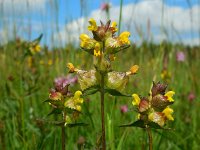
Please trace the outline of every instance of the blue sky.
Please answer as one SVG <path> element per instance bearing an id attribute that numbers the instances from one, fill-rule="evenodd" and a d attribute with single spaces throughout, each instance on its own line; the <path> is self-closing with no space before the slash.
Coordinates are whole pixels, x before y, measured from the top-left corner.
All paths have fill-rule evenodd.
<path id="1" fill-rule="evenodd" d="M 14 37 L 13 31 L 15 31 L 17 36 L 21 37 L 28 40 L 34 39 L 38 34 L 43 33 L 44 37 L 42 41 L 43 44 L 52 45 L 64 44 L 68 41 L 78 41 L 78 35 L 82 32 L 88 32 L 83 28 L 86 28 L 88 18 L 93 17 L 98 20 L 106 18 L 105 12 L 100 11 L 100 7 L 102 3 L 107 2 L 111 3 L 110 15 L 112 20 L 118 20 L 120 0 L 112 0 L 108 1 L 104 0 L 13 0 L 0 0 L 0 31 L 1 43 Z M 122 30 L 127 30 L 129 29 L 133 36 L 133 40 L 136 42 L 140 41 L 147 36 L 147 23 L 149 19 L 151 27 L 151 34 L 155 42 L 159 42 L 167 37 L 163 33 L 161 26 L 162 25 L 169 34 L 169 40 L 174 41 L 178 41 L 178 36 L 183 40 L 187 44 L 191 42 L 198 44 L 199 39 L 200 21 L 200 15 L 200 4 L 198 0 L 123 0 L 123 15 L 122 24 L 123 22 Z M 138 27 L 143 33 L 142 39 L 138 34 Z M 164 18 L 161 18 L 162 11 L 164 11 Z M 177 32 L 180 35 L 176 36 Z"/>

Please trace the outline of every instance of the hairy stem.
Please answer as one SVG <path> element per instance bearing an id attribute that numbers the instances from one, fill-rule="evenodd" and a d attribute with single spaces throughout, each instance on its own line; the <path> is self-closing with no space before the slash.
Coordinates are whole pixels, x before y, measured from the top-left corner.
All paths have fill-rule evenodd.
<path id="1" fill-rule="evenodd" d="M 104 112 L 104 96 L 105 92 L 104 91 L 104 74 L 101 74 L 101 115 L 102 129 L 102 150 L 106 150 L 106 146 L 105 131 L 105 127 Z"/>
<path id="2" fill-rule="evenodd" d="M 152 139 L 153 141 L 152 137 L 151 128 L 149 127 L 146 128 L 147 132 L 149 141 L 149 150 L 153 150 L 153 146 Z"/>

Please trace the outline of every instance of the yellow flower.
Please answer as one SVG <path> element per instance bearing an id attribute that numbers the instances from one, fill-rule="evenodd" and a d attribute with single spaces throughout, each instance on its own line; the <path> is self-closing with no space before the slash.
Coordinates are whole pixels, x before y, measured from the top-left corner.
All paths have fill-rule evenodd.
<path id="1" fill-rule="evenodd" d="M 34 45 L 29 48 L 31 53 L 34 55 L 35 53 L 40 52 L 41 48 L 42 47 L 38 44 L 36 44 Z"/>
<path id="2" fill-rule="evenodd" d="M 126 75 L 132 75 L 136 73 L 138 71 L 139 67 L 138 65 L 134 65 L 134 67 L 133 65 L 127 73 L 126 71 Z"/>
<path id="3" fill-rule="evenodd" d="M 64 106 L 69 108 L 74 109 L 78 111 L 81 111 L 81 106 L 79 105 L 83 103 L 83 98 L 81 98 L 79 97 L 83 94 L 82 93 L 81 91 L 76 91 L 74 95 L 75 96 L 71 98 L 64 103 Z"/>
<path id="4" fill-rule="evenodd" d="M 161 126 L 164 126 L 165 122 L 165 119 L 162 113 L 163 112 L 153 112 L 149 114 L 148 117 L 149 120 L 158 124 Z"/>
<path id="5" fill-rule="evenodd" d="M 173 121 L 174 119 L 171 114 L 173 113 L 173 109 L 172 109 L 168 107 L 166 108 L 162 111 L 168 120 L 169 120 Z"/>
<path id="6" fill-rule="evenodd" d="M 96 24 L 96 22 L 92 17 L 89 21 L 90 26 L 88 26 L 88 30 L 91 31 L 96 31 L 98 28 Z"/>
<path id="7" fill-rule="evenodd" d="M 120 42 L 121 42 L 122 45 L 126 44 L 129 45 L 130 43 L 129 39 L 128 39 L 130 35 L 130 32 L 126 31 L 124 32 L 123 32 L 118 36 L 120 37 L 118 37 Z"/>
<path id="8" fill-rule="evenodd" d="M 171 97 L 176 93 L 173 91 L 169 91 L 163 96 L 166 96 L 168 101 L 170 102 L 174 102 L 174 99 Z"/>
<path id="9" fill-rule="evenodd" d="M 112 26 L 113 29 L 112 30 L 113 32 L 117 32 L 119 30 L 115 27 L 117 27 L 117 23 L 116 22 L 112 22 L 111 28 Z"/>
<path id="10" fill-rule="evenodd" d="M 81 110 L 81 106 L 80 105 L 76 105 L 76 110 L 80 112 Z"/>
<path id="11" fill-rule="evenodd" d="M 133 99 L 132 104 L 135 105 L 139 106 L 140 101 L 141 101 L 140 97 L 136 94 L 132 94 Z"/>
<path id="12" fill-rule="evenodd" d="M 82 48 L 89 49 L 93 49 L 95 45 L 96 41 L 95 40 L 90 38 L 87 34 L 81 34 L 80 37 L 81 42 L 80 43 L 80 47 Z"/>
<path id="13" fill-rule="evenodd" d="M 94 56 L 96 56 L 97 57 L 101 55 L 100 51 L 101 53 L 100 49 L 100 45 L 101 44 L 97 43 L 96 42 L 94 52 Z"/>
<path id="14" fill-rule="evenodd" d="M 72 73 L 76 72 L 77 70 L 72 63 L 68 63 L 67 66 L 69 68 L 69 72 Z"/>
<path id="15" fill-rule="evenodd" d="M 80 37 L 81 42 L 80 46 L 83 47 L 85 47 L 90 39 L 90 37 L 86 34 L 81 34 Z"/>

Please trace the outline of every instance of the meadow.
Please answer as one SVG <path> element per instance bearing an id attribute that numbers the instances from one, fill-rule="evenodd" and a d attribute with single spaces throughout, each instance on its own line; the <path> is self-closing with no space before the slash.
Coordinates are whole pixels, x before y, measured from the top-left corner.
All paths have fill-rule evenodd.
<path id="1" fill-rule="evenodd" d="M 62 142 L 63 124 L 59 123 L 63 116 L 58 112 L 51 112 L 53 106 L 45 101 L 49 99 L 51 89 L 54 88 L 56 80 L 60 77 L 74 82 L 69 87 L 70 91 L 74 92 L 81 89 L 76 74 L 70 74 L 66 64 L 71 61 L 77 68 L 87 70 L 94 69 L 94 58 L 78 46 L 69 43 L 64 46 L 50 47 L 41 43 L 41 49 L 33 53 L 30 48 L 35 41 L 31 40 L 25 40 L 17 36 L 16 38 L 4 44 L 0 45 L 0 112 L 0 149 L 5 150 L 31 150 L 36 149 L 53 150 L 62 149 Z M 130 77 L 126 87 L 122 93 L 131 94 L 136 93 L 139 95 L 148 96 L 153 82 L 159 82 L 167 84 L 167 91 L 171 90 L 175 92 L 174 98 L 174 104 L 170 106 L 174 111 L 173 113 L 174 121 L 167 122 L 163 129 L 152 129 L 153 145 L 153 150 L 196 150 L 200 149 L 200 117 L 199 113 L 200 103 L 199 97 L 200 89 L 199 87 L 200 81 L 199 77 L 200 73 L 200 46 L 189 46 L 182 43 L 173 43 L 169 41 L 163 41 L 156 44 L 152 42 L 144 40 L 141 44 L 133 43 L 126 49 L 121 51 L 115 55 L 115 59 L 112 63 L 112 68 L 117 71 L 125 72 L 129 69 L 131 64 L 139 65 L 139 69 L 135 75 Z M 131 123 L 137 120 L 138 116 L 132 104 L 133 97 L 115 96 L 105 93 L 105 118 L 106 146 L 108 150 L 144 150 L 148 149 L 148 136 L 144 128 L 134 127 L 119 127 L 122 125 Z M 92 95 L 85 95 L 80 115 L 77 121 L 84 124 L 80 126 L 64 126 L 66 150 L 83 150 L 101 149 L 101 109 L 100 92 Z"/>

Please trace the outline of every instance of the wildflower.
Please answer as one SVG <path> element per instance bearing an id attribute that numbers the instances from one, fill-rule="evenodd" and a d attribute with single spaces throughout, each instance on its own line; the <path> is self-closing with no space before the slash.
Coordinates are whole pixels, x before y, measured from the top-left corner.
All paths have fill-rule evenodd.
<path id="1" fill-rule="evenodd" d="M 77 71 L 77 70 L 72 63 L 68 63 L 67 66 L 69 68 L 69 72 L 72 73 Z"/>
<path id="2" fill-rule="evenodd" d="M 167 119 L 173 121 L 174 119 L 171 114 L 173 113 L 173 109 L 172 109 L 168 107 L 167 107 L 162 111 Z"/>
<path id="3" fill-rule="evenodd" d="M 154 122 L 161 126 L 164 126 L 165 122 L 164 114 L 161 112 L 152 112 L 154 113 L 150 113 L 148 116 L 149 121 Z"/>
<path id="4" fill-rule="evenodd" d="M 66 76 L 64 76 L 58 77 L 54 79 L 54 86 L 56 90 L 62 92 L 64 95 L 63 91 L 64 93 L 64 90 L 66 87 L 67 86 L 70 84 L 71 85 L 75 84 L 78 80 L 77 76 L 73 77 L 70 75 Z"/>
<path id="5" fill-rule="evenodd" d="M 124 32 L 122 32 L 119 36 L 119 41 L 120 41 L 122 45 L 130 45 L 130 42 L 128 38 L 129 38 L 130 34 L 130 32 L 126 31 Z"/>
<path id="6" fill-rule="evenodd" d="M 191 91 L 188 95 L 188 97 L 187 97 L 190 102 L 192 102 L 196 97 L 195 93 Z"/>
<path id="7" fill-rule="evenodd" d="M 95 46 L 94 52 L 94 56 L 98 57 L 99 55 L 100 57 L 101 53 L 100 48 L 101 48 L 99 43 L 97 42 Z"/>
<path id="8" fill-rule="evenodd" d="M 144 121 L 147 126 L 149 122 L 154 122 L 158 124 L 160 126 L 164 126 L 167 120 L 173 121 L 175 119 L 172 117 L 173 109 L 172 109 L 168 106 L 174 102 L 174 101 L 172 97 L 175 93 L 174 91 L 169 91 L 165 93 L 166 88 L 167 86 L 163 84 L 159 83 L 161 82 L 155 83 L 153 81 L 153 85 L 151 89 L 151 94 L 149 98 L 141 97 L 140 97 L 136 94 L 134 94 L 132 95 L 133 99 L 132 104 L 137 107 L 138 111 L 140 116 L 139 119 Z"/>
<path id="9" fill-rule="evenodd" d="M 116 22 L 112 22 L 111 29 L 113 33 L 114 33 L 118 31 L 117 27 L 117 23 Z"/>
<path id="10" fill-rule="evenodd" d="M 174 91 L 169 91 L 163 96 L 166 96 L 168 101 L 170 102 L 174 102 L 174 101 L 172 97 L 175 93 Z"/>
<path id="11" fill-rule="evenodd" d="M 88 51 L 86 52 L 92 53 L 91 49 L 95 49 L 94 48 L 96 41 L 95 40 L 90 38 L 87 34 L 81 34 L 80 36 L 81 44 L 80 42 L 80 47 L 86 50 Z"/>
<path id="12" fill-rule="evenodd" d="M 122 114 L 127 112 L 128 110 L 128 106 L 126 105 L 122 105 L 121 107 L 120 105 L 120 110 Z"/>
<path id="13" fill-rule="evenodd" d="M 83 98 L 81 98 L 79 97 L 83 94 L 82 93 L 81 91 L 76 91 L 74 95 L 74 97 L 72 97 L 65 102 L 64 105 L 66 107 L 71 108 L 69 109 L 74 109 L 80 112 L 81 110 L 81 106 L 79 105 L 83 103 Z"/>
<path id="14" fill-rule="evenodd" d="M 140 101 L 141 101 L 140 97 L 136 94 L 132 94 L 133 99 L 132 103 L 135 107 L 135 105 L 138 106 L 139 106 Z"/>
<path id="15" fill-rule="evenodd" d="M 54 90 L 51 90 L 49 96 L 50 99 L 53 100 L 61 100 L 62 98 L 62 94 L 61 93 Z"/>
<path id="16" fill-rule="evenodd" d="M 176 60 L 179 62 L 184 62 L 185 60 L 185 53 L 182 51 L 180 51 L 176 53 Z"/>
<path id="17" fill-rule="evenodd" d="M 138 72 L 139 66 L 138 65 L 134 65 L 134 67 L 133 65 L 127 73 L 126 71 L 126 75 L 131 75 L 136 74 L 137 70 Z"/>
<path id="18" fill-rule="evenodd" d="M 32 55 L 33 54 L 34 56 L 35 53 L 40 52 L 41 48 L 42 47 L 38 44 L 33 44 L 35 45 L 32 45 L 29 49 Z"/>
<path id="19" fill-rule="evenodd" d="M 88 26 L 88 30 L 91 31 L 96 31 L 98 27 L 97 28 L 96 21 L 92 18 L 89 20 L 90 26 Z"/>

